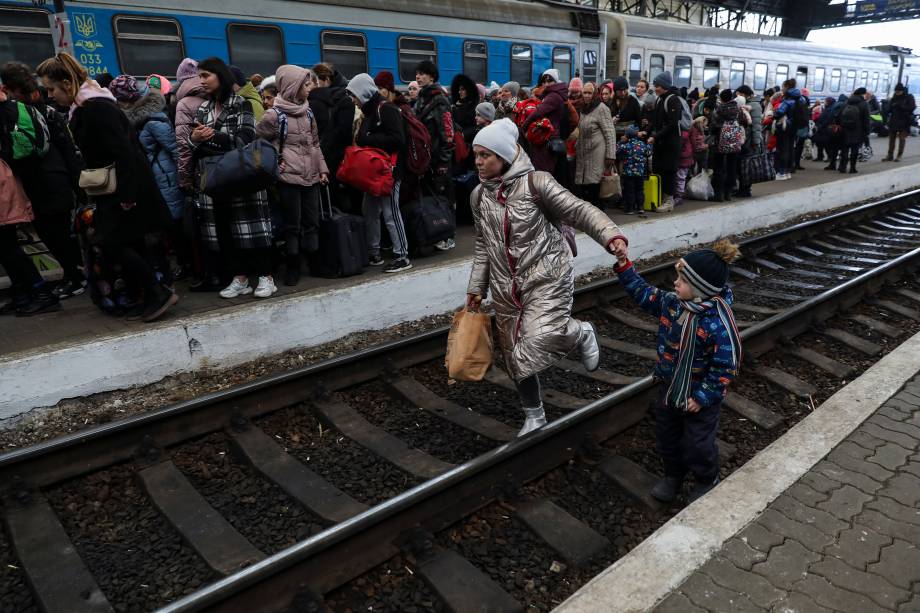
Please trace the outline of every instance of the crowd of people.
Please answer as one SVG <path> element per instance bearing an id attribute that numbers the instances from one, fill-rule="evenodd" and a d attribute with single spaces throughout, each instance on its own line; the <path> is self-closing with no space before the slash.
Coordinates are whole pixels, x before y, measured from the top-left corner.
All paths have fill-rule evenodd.
<path id="1" fill-rule="evenodd" d="M 624 76 L 601 83 L 562 79 L 557 69 L 545 70 L 533 88 L 515 82 L 478 84 L 462 73 L 443 87 L 437 64 L 422 60 L 404 94 L 389 71 L 345 78 L 330 64 L 279 66 L 271 76 L 249 75 L 217 58 L 182 60 L 173 82 L 163 76 L 91 75 L 69 54 L 59 54 L 34 67 L 11 61 L 0 70 L 0 153 L 4 204 L 0 209 L 0 264 L 12 280 L 12 298 L 0 312 L 23 316 L 59 309 L 61 300 L 87 291 L 105 313 L 153 322 L 178 301 L 174 282 L 187 278 L 189 291 L 218 292 L 221 297 L 269 297 L 277 291 L 275 273 L 283 270 L 283 284 L 296 286 L 305 270 L 321 270 L 321 226 L 335 210 L 363 218 L 366 264 L 394 274 L 411 268 L 410 256 L 428 247 L 447 252 L 456 246 L 453 233 L 427 245 L 407 216 L 432 198 L 449 203 L 454 231 L 457 217 L 471 219 L 471 195 L 481 179 L 472 145 L 483 129 L 505 118 L 536 170 L 550 173 L 559 184 L 599 208 L 619 206 L 630 215 L 648 210 L 647 183 L 654 176 L 662 197 L 651 210 L 666 212 L 683 203 L 690 178 L 711 174 L 712 200 L 725 201 L 752 195 L 743 160 L 753 155 L 767 158 L 781 181 L 800 169 L 806 149 L 841 172 L 856 172 L 861 147 L 867 143 L 878 102 L 861 87 L 848 97 L 815 101 L 790 78 L 779 90 L 756 95 L 750 87 L 686 92 L 666 71 L 632 89 Z M 275 181 L 256 189 L 227 193 L 210 192 L 204 183 L 211 161 L 260 141 L 272 144 L 279 160 Z M 379 151 L 391 160 L 391 178 L 385 190 L 364 190 L 341 179 L 352 149 Z M 900 83 L 887 106 L 888 160 L 901 160 L 916 104 Z M 61 266 L 64 279 L 50 287 L 20 246 L 15 225 L 28 222 Z"/>

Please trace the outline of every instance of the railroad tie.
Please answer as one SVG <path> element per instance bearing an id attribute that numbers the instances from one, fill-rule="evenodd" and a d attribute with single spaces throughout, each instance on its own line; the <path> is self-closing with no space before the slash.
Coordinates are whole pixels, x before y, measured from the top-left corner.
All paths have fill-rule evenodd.
<path id="1" fill-rule="evenodd" d="M 847 315 L 847 319 L 851 320 L 879 333 L 892 338 L 896 338 L 901 335 L 901 331 L 897 328 L 889 324 L 868 316 L 860 314 Z"/>
<path id="2" fill-rule="evenodd" d="M 610 545 L 609 540 L 549 500 L 545 499 L 537 499 L 523 502 L 515 505 L 517 516 L 548 545 L 568 562 L 577 566 L 582 566 L 589 562 L 593 556 Z"/>
<path id="3" fill-rule="evenodd" d="M 492 440 L 503 442 L 509 441 L 516 437 L 516 430 L 499 421 L 463 407 L 439 396 L 427 387 L 413 378 L 399 375 L 387 380 L 386 384 L 399 396 L 411 405 L 418 407 L 440 418 L 455 424 L 469 431 L 474 432 Z"/>
<path id="4" fill-rule="evenodd" d="M 599 309 L 601 313 L 613 320 L 635 329 L 655 333 L 658 331 L 658 325 L 656 321 L 648 317 L 640 317 L 626 311 L 613 307 L 603 307 Z"/>
<path id="5" fill-rule="evenodd" d="M 259 473 L 274 483 L 302 505 L 330 523 L 340 523 L 368 509 L 367 505 L 358 502 L 312 471 L 300 461 L 286 452 L 265 432 L 251 424 L 245 431 L 231 432 L 231 442 Z"/>
<path id="6" fill-rule="evenodd" d="M 905 306 L 890 300 L 878 300 L 875 304 L 906 318 L 915 321 L 920 321 L 920 311 Z"/>
<path id="7" fill-rule="evenodd" d="M 793 375 L 778 369 L 766 366 L 757 366 L 748 371 L 763 378 L 793 394 L 802 399 L 807 399 L 817 394 L 817 388 L 811 384 L 801 380 Z"/>
<path id="8" fill-rule="evenodd" d="M 326 421 L 345 436 L 408 473 L 424 479 L 431 479 L 453 468 L 453 464 L 443 461 L 417 449 L 411 448 L 404 442 L 383 429 L 372 424 L 356 411 L 341 401 L 333 400 L 312 400 L 314 405 Z"/>
<path id="9" fill-rule="evenodd" d="M 606 369 L 600 368 L 592 372 L 587 371 L 581 363 L 573 360 L 563 359 L 557 363 L 557 367 L 569 372 L 606 384 L 616 386 L 628 385 L 640 380 L 641 377 L 623 375 Z"/>
<path id="10" fill-rule="evenodd" d="M 36 491 L 27 505 L 15 503 L 6 504 L 6 523 L 11 542 L 31 586 L 33 594 L 45 613 L 111 613 L 113 609 L 92 576 L 47 500 Z"/>
<path id="11" fill-rule="evenodd" d="M 776 271 L 784 270 L 786 268 L 781 265 L 761 257 L 753 257 L 751 261 L 769 270 Z"/>
<path id="12" fill-rule="evenodd" d="M 748 270 L 739 266 L 733 265 L 729 267 L 731 273 L 733 273 L 743 278 L 751 280 L 759 278 L 760 275 L 754 272 Z"/>
<path id="13" fill-rule="evenodd" d="M 754 305 L 741 302 L 733 302 L 732 307 L 733 311 L 741 311 L 772 316 L 782 311 L 778 309 L 758 305 Z"/>
<path id="14" fill-rule="evenodd" d="M 818 239 L 811 239 L 811 243 L 829 250 L 841 253 L 860 255 L 872 255 L 882 257 L 890 257 L 887 253 L 876 251 L 869 249 L 862 249 L 835 245 Z"/>
<path id="15" fill-rule="evenodd" d="M 431 556 L 416 563 L 416 569 L 450 611 L 454 613 L 518 613 L 525 608 L 481 571 L 455 551 L 446 549 L 438 551 Z"/>
<path id="16" fill-rule="evenodd" d="M 803 360 L 840 379 L 846 379 L 855 374 L 855 368 L 833 359 L 811 349 L 792 345 L 785 348 L 785 352 L 791 355 Z"/>
<path id="17" fill-rule="evenodd" d="M 920 303 L 920 293 L 912 291 L 911 290 L 902 288 L 895 290 L 895 294 L 896 293 L 915 302 Z"/>
<path id="18" fill-rule="evenodd" d="M 788 253 L 778 252 L 771 255 L 775 258 L 780 259 L 793 264 L 801 264 L 806 261 Z"/>
<path id="19" fill-rule="evenodd" d="M 543 401 L 559 408 L 567 410 L 576 410 L 588 404 L 588 400 L 579 398 L 551 388 L 542 388 L 542 393 Z M 491 384 L 516 392 L 516 387 L 512 379 L 501 369 L 493 368 L 486 375 L 484 380 Z"/>
<path id="20" fill-rule="evenodd" d="M 137 472 L 138 476 L 152 503 L 201 557 L 207 565 L 219 574 L 226 576 L 263 559 L 265 555 L 257 549 L 211 506 L 171 461 L 164 461 Z"/>
<path id="21" fill-rule="evenodd" d="M 877 344 L 857 336 L 844 330 L 833 328 L 827 328 L 821 333 L 855 350 L 870 356 L 874 356 L 880 354 L 883 348 Z"/>
<path id="22" fill-rule="evenodd" d="M 614 351 L 631 355 L 652 361 L 657 361 L 657 356 L 655 349 L 647 347 L 642 347 L 631 343 L 610 338 L 602 335 L 598 335 L 598 342 L 600 346 Z"/>
<path id="23" fill-rule="evenodd" d="M 602 473 L 634 500 L 650 511 L 657 512 L 663 508 L 662 504 L 651 496 L 650 491 L 660 478 L 640 465 L 623 456 L 616 455 L 609 458 L 600 463 L 598 467 Z"/>
<path id="24" fill-rule="evenodd" d="M 770 430 L 783 423 L 783 417 L 777 413 L 760 405 L 760 404 L 741 395 L 736 392 L 729 392 L 723 400 L 723 404 L 728 408 L 736 413 L 749 420 L 759 427 L 766 430 Z"/>

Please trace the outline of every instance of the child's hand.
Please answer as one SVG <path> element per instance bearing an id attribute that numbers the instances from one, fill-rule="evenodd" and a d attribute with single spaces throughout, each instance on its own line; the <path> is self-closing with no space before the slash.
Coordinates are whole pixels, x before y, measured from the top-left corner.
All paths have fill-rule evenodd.
<path id="1" fill-rule="evenodd" d="M 691 413 L 698 413 L 702 408 L 700 404 L 696 400 L 691 398 L 687 404 L 686 412 Z"/>
<path id="2" fill-rule="evenodd" d="M 619 264 L 623 264 L 628 261 L 628 246 L 625 241 L 618 239 L 613 241 L 611 246 L 613 253 L 616 257 Z"/>

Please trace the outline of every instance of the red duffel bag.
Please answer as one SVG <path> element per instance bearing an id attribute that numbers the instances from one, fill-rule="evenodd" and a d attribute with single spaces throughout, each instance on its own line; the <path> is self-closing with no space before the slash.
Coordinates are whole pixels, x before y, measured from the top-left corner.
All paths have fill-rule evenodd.
<path id="1" fill-rule="evenodd" d="M 382 196 L 391 194 L 394 186 L 394 172 L 397 161 L 397 153 L 390 154 L 378 148 L 370 147 L 349 146 L 345 150 L 345 156 L 337 171 L 336 176 L 338 180 L 372 196 Z"/>

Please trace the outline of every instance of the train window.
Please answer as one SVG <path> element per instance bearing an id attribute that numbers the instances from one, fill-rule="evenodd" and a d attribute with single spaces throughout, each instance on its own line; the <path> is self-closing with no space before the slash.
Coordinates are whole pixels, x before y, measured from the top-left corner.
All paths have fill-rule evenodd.
<path id="1" fill-rule="evenodd" d="M 704 88 L 710 88 L 718 83 L 720 74 L 720 61 L 717 59 L 704 59 L 703 82 Z"/>
<path id="2" fill-rule="evenodd" d="M 528 85 L 532 83 L 532 68 L 533 54 L 531 45 L 517 44 L 511 45 L 510 80 L 517 82 L 524 86 Z"/>
<path id="3" fill-rule="evenodd" d="M 651 81 L 660 74 L 665 71 L 665 65 L 664 56 L 659 54 L 651 54 L 649 60 L 649 67 L 648 80 Z"/>
<path id="4" fill-rule="evenodd" d="M 366 37 L 360 33 L 335 31 L 322 31 L 321 36 L 321 55 L 322 61 L 335 67 L 344 77 L 349 79 L 360 73 L 368 72 Z"/>
<path id="5" fill-rule="evenodd" d="M 674 85 L 677 87 L 690 87 L 692 78 L 692 58 L 687 56 L 675 56 L 675 75 Z"/>
<path id="6" fill-rule="evenodd" d="M 874 72 L 872 76 L 871 83 L 871 88 L 870 88 L 872 92 L 877 92 L 879 84 L 879 74 L 878 72 Z"/>
<path id="7" fill-rule="evenodd" d="M 0 64 L 4 64 L 9 61 L 21 61 L 34 68 L 37 64 L 54 54 L 54 48 L 49 23 L 48 13 L 42 10 L 22 8 L 11 9 L 5 8 L 0 10 Z"/>
<path id="8" fill-rule="evenodd" d="M 463 46 L 463 72 L 477 83 L 483 83 L 487 82 L 487 69 L 488 53 L 486 43 L 482 41 L 470 40 L 465 40 Z"/>
<path id="9" fill-rule="evenodd" d="M 813 89 L 816 91 L 823 91 L 825 88 L 826 68 L 822 67 L 815 68 Z"/>
<path id="10" fill-rule="evenodd" d="M 808 68 L 805 66 L 798 66 L 797 68 L 796 75 L 797 87 L 802 88 L 806 88 L 808 81 Z"/>
<path id="11" fill-rule="evenodd" d="M 730 67 L 729 88 L 735 90 L 744 84 L 745 72 L 745 63 L 742 61 L 732 61 Z"/>
<path id="12" fill-rule="evenodd" d="M 567 81 L 571 78 L 572 60 L 571 50 L 566 47 L 554 47 L 552 58 L 552 67 L 559 71 L 560 77 L 563 81 Z"/>
<path id="13" fill-rule="evenodd" d="M 890 93 L 890 74 L 887 73 L 883 75 L 882 89 L 881 92 L 884 97 L 887 97 Z"/>
<path id="14" fill-rule="evenodd" d="M 764 63 L 756 63 L 754 69 L 754 82 L 753 89 L 758 92 L 767 89 L 768 64 Z"/>
<path id="15" fill-rule="evenodd" d="M 859 85 L 860 83 L 860 87 L 864 87 L 867 88 L 868 86 L 868 79 L 869 75 L 868 71 L 862 71 L 860 78 Z"/>
<path id="16" fill-rule="evenodd" d="M 845 93 L 852 93 L 856 88 L 856 78 L 857 74 L 855 70 L 848 70 L 846 76 Z"/>
<path id="17" fill-rule="evenodd" d="M 266 75 L 274 74 L 276 68 L 285 63 L 284 41 L 281 29 L 276 26 L 241 24 L 230 24 L 227 28 L 227 34 L 230 62 L 238 67 L 247 75 L 255 73 Z"/>
<path id="18" fill-rule="evenodd" d="M 585 82 L 596 81 L 598 72 L 598 52 L 593 49 L 587 49 L 583 51 L 582 64 L 582 76 Z"/>
<path id="19" fill-rule="evenodd" d="M 835 93 L 840 91 L 841 87 L 841 79 L 842 73 L 841 69 L 836 69 L 832 69 L 830 84 L 830 91 Z"/>
<path id="20" fill-rule="evenodd" d="M 435 39 L 417 37 L 401 36 L 398 40 L 398 66 L 399 78 L 404 82 L 408 83 L 415 80 L 415 69 L 418 63 L 422 61 L 427 60 L 437 63 L 437 53 Z"/>
<path id="21" fill-rule="evenodd" d="M 631 54 L 629 58 L 629 82 L 631 86 L 635 86 L 642 77 L 642 58 L 640 54 Z"/>
<path id="22" fill-rule="evenodd" d="M 143 77 L 156 72 L 163 74 L 164 69 L 173 71 L 166 72 L 165 76 L 174 76 L 176 68 L 185 56 L 181 29 L 177 21 L 170 18 L 116 16 L 114 20 L 114 31 L 121 70 L 124 73 L 139 77 Z"/>
<path id="23" fill-rule="evenodd" d="M 789 69 L 788 65 L 781 64 L 777 65 L 775 79 L 775 84 L 777 87 L 781 87 L 783 83 L 789 78 Z"/>

